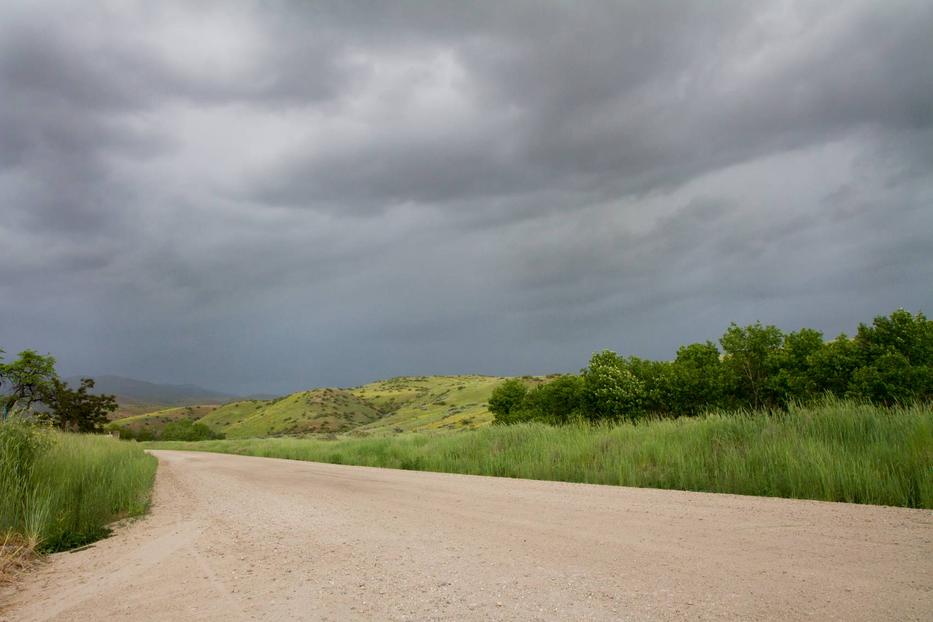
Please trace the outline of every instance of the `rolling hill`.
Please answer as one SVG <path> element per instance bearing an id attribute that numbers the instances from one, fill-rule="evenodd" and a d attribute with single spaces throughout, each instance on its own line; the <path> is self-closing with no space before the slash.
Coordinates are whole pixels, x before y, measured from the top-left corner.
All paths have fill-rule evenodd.
<path id="1" fill-rule="evenodd" d="M 348 433 L 371 435 L 386 435 L 410 431 L 475 429 L 493 422 L 487 403 L 492 391 L 505 378 L 474 375 L 397 377 L 347 389 L 321 388 L 298 392 L 272 400 L 244 399 L 223 404 L 168 408 L 115 421 L 111 425 L 112 429 L 158 433 L 169 422 L 184 418 L 198 421 L 229 438 Z M 542 381 L 535 378 L 527 378 L 532 383 Z"/>
<path id="2" fill-rule="evenodd" d="M 380 418 L 383 414 L 371 404 L 342 389 L 324 388 L 300 392 L 267 402 L 239 402 L 225 406 L 202 420 L 206 425 L 230 438 L 242 438 L 281 435 L 298 435 L 316 433 L 332 433 L 345 432 Z"/>
<path id="3" fill-rule="evenodd" d="M 463 375 L 459 376 L 434 376 L 400 377 L 371 383 L 350 390 L 357 396 L 373 404 L 386 414 L 379 419 L 359 427 L 360 431 L 379 433 L 391 433 L 445 429 L 471 429 L 492 423 L 492 416 L 487 407 L 487 403 L 492 391 L 505 378 L 488 376 Z"/>
<path id="4" fill-rule="evenodd" d="M 261 400 L 248 399 L 228 403 L 220 406 L 204 417 L 200 421 L 216 431 L 224 432 L 229 428 L 243 423 L 249 418 L 259 414 L 273 400 Z"/>

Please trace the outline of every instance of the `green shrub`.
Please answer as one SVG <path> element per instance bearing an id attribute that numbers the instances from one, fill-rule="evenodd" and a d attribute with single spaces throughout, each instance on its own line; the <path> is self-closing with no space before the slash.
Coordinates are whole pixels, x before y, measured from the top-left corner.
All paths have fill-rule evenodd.
<path id="1" fill-rule="evenodd" d="M 214 431 L 205 424 L 187 419 L 184 419 L 167 424 L 158 437 L 163 440 L 196 441 L 205 440 L 215 440 L 224 438 L 223 434 Z"/>
<path id="2" fill-rule="evenodd" d="M 641 415 L 645 392 L 645 384 L 627 368 L 626 361 L 612 351 L 604 350 L 593 355 L 588 366 L 582 373 L 584 398 L 586 402 L 585 416 L 593 420 L 609 420 L 634 419 Z"/>
<path id="3" fill-rule="evenodd" d="M 495 423 L 513 423 L 518 421 L 513 414 L 517 415 L 525 398 L 527 391 L 525 384 L 517 379 L 508 379 L 494 389 L 489 399 L 488 406 L 489 410 L 494 416 Z"/>
<path id="4" fill-rule="evenodd" d="M 582 377 L 573 375 L 558 376 L 551 381 L 537 386 L 527 393 L 521 405 L 520 409 L 528 420 L 536 420 L 554 424 L 565 424 L 580 419 L 585 413 L 585 387 Z"/>

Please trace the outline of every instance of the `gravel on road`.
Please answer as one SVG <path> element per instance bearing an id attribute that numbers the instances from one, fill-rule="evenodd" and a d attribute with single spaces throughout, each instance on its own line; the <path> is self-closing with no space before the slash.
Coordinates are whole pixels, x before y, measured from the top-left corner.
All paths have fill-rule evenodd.
<path id="1" fill-rule="evenodd" d="M 0 598 L 0 619 L 14 622 L 61 620 L 205 621 L 283 620 L 933 620 L 933 511 L 819 502 L 404 471 L 192 452 L 154 451 L 160 462 L 151 514 L 120 527 L 113 536 L 79 552 L 57 554 Z"/>

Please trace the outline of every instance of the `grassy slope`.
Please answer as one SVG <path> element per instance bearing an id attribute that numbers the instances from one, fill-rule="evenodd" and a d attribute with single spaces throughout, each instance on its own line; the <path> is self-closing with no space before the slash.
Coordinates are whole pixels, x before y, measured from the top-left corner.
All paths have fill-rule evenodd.
<path id="1" fill-rule="evenodd" d="M 127 428 L 137 431 L 144 429 L 158 433 L 168 422 L 184 418 L 197 420 L 230 438 L 237 438 L 346 432 L 354 430 L 362 434 L 378 435 L 414 431 L 475 429 L 490 424 L 493 419 L 486 406 L 493 388 L 504 378 L 484 376 L 427 376 L 394 378 L 346 390 L 329 388 L 298 392 L 275 400 L 243 400 L 219 406 L 176 407 L 118 420 L 111 424 L 115 429 Z"/>
<path id="2" fill-rule="evenodd" d="M 809 408 L 793 408 L 790 413 L 716 414 L 703 417 L 598 427 L 551 427 L 539 424 L 492 426 L 460 434 L 416 434 L 331 441 L 312 439 L 264 439 L 153 444 L 149 447 L 199 450 L 408 469 L 607 484 L 933 508 L 933 405 L 889 410 L 843 402 L 831 401 Z"/>
<path id="3" fill-rule="evenodd" d="M 503 379 L 498 377 L 464 375 L 460 376 L 440 376 L 402 377 L 376 382 L 352 389 L 353 394 L 368 401 L 387 414 L 383 418 L 358 428 L 362 432 L 383 433 L 436 430 L 473 429 L 492 423 L 492 416 L 487 407 L 487 403 L 492 391 Z"/>
<path id="4" fill-rule="evenodd" d="M 108 426 L 113 429 L 129 429 L 135 432 L 145 429 L 152 431 L 159 431 L 168 423 L 184 419 L 199 420 L 219 407 L 216 405 L 199 405 L 195 406 L 181 406 L 168 408 L 140 415 L 128 417 L 111 422 Z"/>
<path id="5" fill-rule="evenodd" d="M 257 414 L 260 410 L 269 405 L 270 401 L 258 400 L 240 400 L 242 401 L 233 402 L 220 406 L 199 420 L 200 421 L 215 431 L 224 432 L 227 428 L 242 422 L 248 418 Z"/>
<path id="6" fill-rule="evenodd" d="M 127 400 L 118 401 L 118 408 L 110 417 L 111 420 L 118 420 L 145 414 L 171 407 L 165 404 L 139 402 Z"/>
<path id="7" fill-rule="evenodd" d="M 297 435 L 315 433 L 329 433 L 344 432 L 378 419 L 382 414 L 368 403 L 345 390 L 325 388 L 295 393 L 271 402 L 249 414 L 239 421 L 226 426 L 221 431 L 229 438 L 242 438 L 279 435 Z"/>

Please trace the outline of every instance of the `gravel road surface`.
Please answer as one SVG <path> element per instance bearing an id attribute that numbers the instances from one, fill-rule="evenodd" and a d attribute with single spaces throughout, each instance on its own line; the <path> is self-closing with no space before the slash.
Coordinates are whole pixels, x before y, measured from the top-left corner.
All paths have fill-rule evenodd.
<path id="1" fill-rule="evenodd" d="M 151 515 L 118 528 L 114 536 L 78 552 L 57 554 L 1 597 L 0 620 L 154 620 L 485 620 L 933 620 L 933 511 L 414 472 L 201 453 L 156 451 L 160 464 Z"/>

